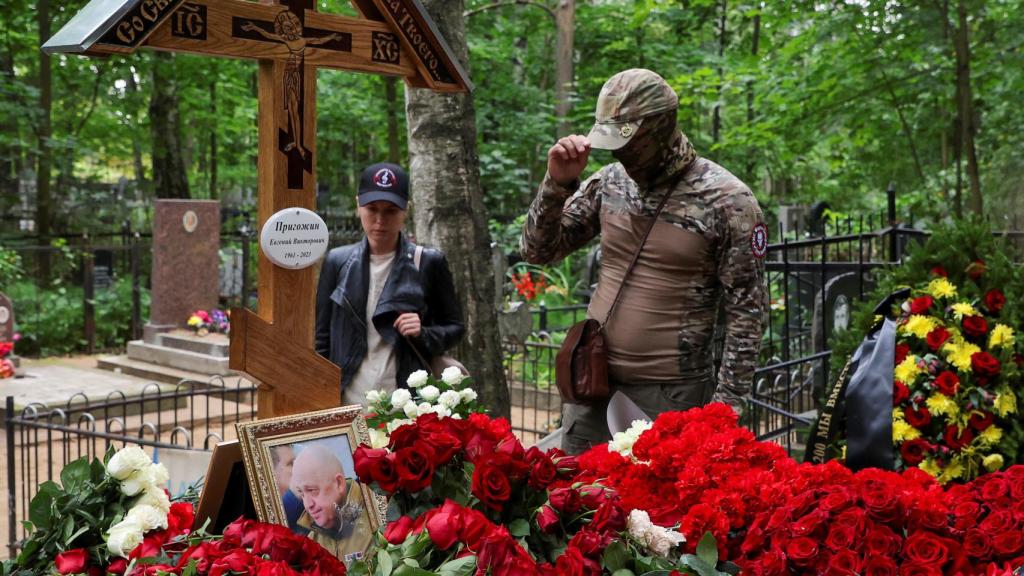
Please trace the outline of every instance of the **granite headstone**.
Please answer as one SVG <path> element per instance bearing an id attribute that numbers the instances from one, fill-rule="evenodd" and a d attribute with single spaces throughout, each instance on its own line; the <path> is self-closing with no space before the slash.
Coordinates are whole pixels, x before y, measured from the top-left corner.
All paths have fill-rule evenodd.
<path id="1" fill-rule="evenodd" d="M 9 297 L 0 291 L 0 342 L 12 342 L 14 334 L 14 317 L 13 304 Z"/>
<path id="2" fill-rule="evenodd" d="M 144 341 L 154 344 L 159 334 L 185 325 L 190 313 L 198 309 L 209 310 L 218 306 L 220 219 L 220 202 L 205 200 L 178 200 L 162 199 L 155 202 L 153 228 L 150 317 L 144 331 Z"/>

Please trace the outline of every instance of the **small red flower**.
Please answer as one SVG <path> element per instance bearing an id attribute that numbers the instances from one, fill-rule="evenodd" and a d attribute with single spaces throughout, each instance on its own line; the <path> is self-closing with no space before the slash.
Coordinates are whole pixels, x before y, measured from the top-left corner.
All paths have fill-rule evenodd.
<path id="1" fill-rule="evenodd" d="M 893 406 L 899 406 L 910 397 L 910 392 L 908 387 L 902 382 L 898 380 L 894 380 L 893 401 Z"/>
<path id="2" fill-rule="evenodd" d="M 937 390 L 942 393 L 948 396 L 952 396 L 956 394 L 959 388 L 960 381 L 958 376 L 954 372 L 946 370 L 939 374 L 936 378 L 934 382 Z"/>
<path id="3" fill-rule="evenodd" d="M 960 450 L 970 444 L 974 438 L 974 432 L 969 428 L 965 428 L 961 431 L 957 425 L 948 425 L 945 430 L 943 436 L 945 444 L 954 450 Z"/>
<path id="4" fill-rule="evenodd" d="M 966 272 L 969 278 L 976 280 L 980 279 L 987 269 L 984 260 L 978 259 L 968 265 Z"/>
<path id="5" fill-rule="evenodd" d="M 57 555 L 54 561 L 55 569 L 62 575 L 82 573 L 85 572 L 89 562 L 89 554 L 87 549 L 83 548 L 78 548 L 63 552 Z"/>
<path id="6" fill-rule="evenodd" d="M 1006 296 L 998 289 L 991 289 L 984 295 L 984 303 L 987 310 L 994 315 L 998 315 L 1003 308 L 1006 302 Z"/>
<path id="7" fill-rule="evenodd" d="M 933 276 L 946 278 L 948 275 L 947 271 L 941 266 L 936 266 L 930 269 L 930 274 Z"/>
<path id="8" fill-rule="evenodd" d="M 915 466 L 921 463 L 929 452 L 933 449 L 933 446 L 921 438 L 904 442 L 900 447 L 900 454 L 906 466 Z"/>
<path id="9" fill-rule="evenodd" d="M 927 335 L 926 342 L 929 347 L 932 351 L 938 351 L 951 336 L 948 330 L 944 327 L 938 327 L 934 329 Z"/>
<path id="10" fill-rule="evenodd" d="M 931 308 L 934 303 L 933 297 L 927 295 L 916 298 L 911 301 L 911 313 L 917 315 L 926 313 Z"/>
<path id="11" fill-rule="evenodd" d="M 912 407 L 907 408 L 904 413 L 907 423 L 916 428 L 921 429 L 928 425 L 932 421 L 932 416 L 926 407 L 922 406 L 918 408 Z"/>
<path id="12" fill-rule="evenodd" d="M 981 316 L 965 316 L 962 321 L 962 325 L 966 334 L 973 338 L 982 338 L 988 331 L 987 321 Z"/>
<path id="13" fill-rule="evenodd" d="M 909 345 L 901 343 L 896 345 L 895 350 L 895 364 L 893 365 L 898 365 L 905 360 L 908 355 L 909 355 L 910 349 Z"/>

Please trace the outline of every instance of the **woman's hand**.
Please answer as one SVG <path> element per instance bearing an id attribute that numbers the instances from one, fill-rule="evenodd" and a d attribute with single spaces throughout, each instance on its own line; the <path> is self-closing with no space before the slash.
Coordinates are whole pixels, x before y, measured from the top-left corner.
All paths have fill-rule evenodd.
<path id="1" fill-rule="evenodd" d="M 394 326 L 401 335 L 412 338 L 420 336 L 421 330 L 421 322 L 417 313 L 403 313 L 394 321 Z"/>

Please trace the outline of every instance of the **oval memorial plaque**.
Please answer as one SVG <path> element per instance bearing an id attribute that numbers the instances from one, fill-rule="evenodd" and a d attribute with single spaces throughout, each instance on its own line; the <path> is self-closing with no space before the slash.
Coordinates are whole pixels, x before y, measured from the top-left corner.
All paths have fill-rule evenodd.
<path id="1" fill-rule="evenodd" d="M 303 208 L 288 208 L 272 215 L 263 226 L 260 237 L 261 248 L 269 260 L 278 266 L 290 269 L 302 269 L 312 265 L 322 258 L 328 248 L 329 237 L 327 227 L 323 219 L 314 212 Z"/>

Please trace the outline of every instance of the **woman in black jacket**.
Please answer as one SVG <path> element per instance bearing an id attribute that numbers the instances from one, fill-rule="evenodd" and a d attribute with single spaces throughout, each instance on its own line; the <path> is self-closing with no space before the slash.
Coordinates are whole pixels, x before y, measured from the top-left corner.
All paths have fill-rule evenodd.
<path id="1" fill-rule="evenodd" d="M 315 340 L 316 351 L 341 367 L 341 404 L 366 404 L 365 395 L 369 390 L 405 387 L 408 376 L 417 369 L 431 370 L 426 363 L 457 343 L 464 334 L 461 311 L 446 258 L 439 250 L 420 247 L 409 241 L 403 233 L 408 199 L 408 178 L 402 167 L 382 162 L 366 168 L 361 177 L 358 193 L 358 211 L 365 235 L 360 242 L 331 250 L 324 261 L 318 283 Z"/>

